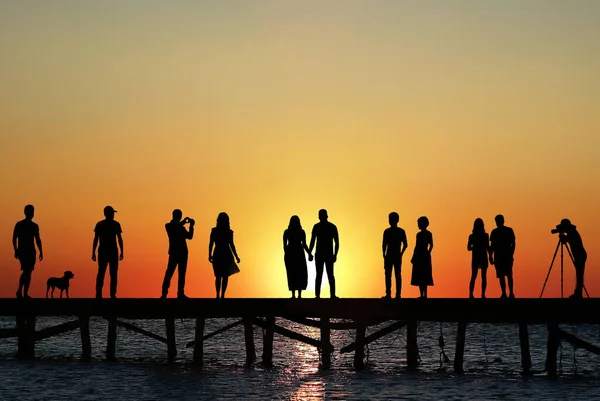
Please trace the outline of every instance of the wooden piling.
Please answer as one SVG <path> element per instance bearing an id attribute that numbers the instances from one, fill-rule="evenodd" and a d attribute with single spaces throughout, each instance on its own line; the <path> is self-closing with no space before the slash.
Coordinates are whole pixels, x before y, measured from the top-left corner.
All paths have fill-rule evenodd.
<path id="1" fill-rule="evenodd" d="M 548 323 L 547 354 L 545 366 L 547 374 L 551 377 L 557 377 L 557 354 L 560 343 L 559 331 L 558 324 L 554 323 Z"/>
<path id="2" fill-rule="evenodd" d="M 356 336 L 356 342 L 355 340 L 356 348 L 354 358 L 354 368 L 358 370 L 364 369 L 364 355 L 365 341 L 366 327 L 365 323 L 361 320 L 357 321 Z"/>
<path id="3" fill-rule="evenodd" d="M 520 342 L 521 356 L 522 370 L 523 374 L 530 374 L 531 372 L 532 365 L 530 351 L 530 347 L 528 331 L 528 327 L 527 323 L 519 323 L 519 336 Z"/>
<path id="4" fill-rule="evenodd" d="M 454 364 L 454 369 L 455 373 L 460 374 L 464 373 L 463 365 L 466 334 L 467 322 L 459 322 L 457 332 L 455 353 Z"/>
<path id="5" fill-rule="evenodd" d="M 195 336 L 193 357 L 193 361 L 196 366 L 201 367 L 203 366 L 203 352 L 204 336 L 205 322 L 205 318 L 199 315 L 196 319 Z"/>
<path id="6" fill-rule="evenodd" d="M 271 316 L 266 318 L 266 327 L 263 338 L 263 364 L 268 367 L 274 366 L 272 361 L 273 355 L 274 329 L 275 325 L 275 317 Z"/>
<path id="7" fill-rule="evenodd" d="M 116 350 L 117 328 L 117 321 L 116 317 L 108 317 L 108 334 L 107 341 L 106 358 L 111 361 L 116 361 Z"/>
<path id="8" fill-rule="evenodd" d="M 175 319 L 171 317 L 165 319 L 167 339 L 167 355 L 168 363 L 174 363 L 177 353 L 176 345 L 175 328 Z"/>
<path id="9" fill-rule="evenodd" d="M 408 369 L 413 370 L 417 369 L 418 365 L 418 355 L 417 332 L 417 328 L 418 326 L 416 321 L 409 321 L 407 325 L 407 340 L 406 344 L 407 360 L 407 365 Z"/>
<path id="10" fill-rule="evenodd" d="M 246 363 L 249 365 L 253 363 L 256 359 L 256 354 L 254 342 L 254 338 L 253 317 L 244 317 L 244 328 L 246 351 Z"/>
<path id="11" fill-rule="evenodd" d="M 18 349 L 17 357 L 21 359 L 33 359 L 35 356 L 35 328 L 36 320 L 34 316 L 17 316 Z"/>
<path id="12" fill-rule="evenodd" d="M 90 333 L 89 320 L 90 320 L 89 316 L 79 316 L 80 329 L 80 333 L 82 346 L 82 357 L 85 359 L 89 359 L 91 356 L 91 344 Z"/>
<path id="13" fill-rule="evenodd" d="M 329 317 L 321 317 L 321 343 L 322 365 L 323 369 L 329 369 L 331 366 L 331 354 L 329 346 L 330 342 L 331 342 L 330 337 L 330 324 Z"/>

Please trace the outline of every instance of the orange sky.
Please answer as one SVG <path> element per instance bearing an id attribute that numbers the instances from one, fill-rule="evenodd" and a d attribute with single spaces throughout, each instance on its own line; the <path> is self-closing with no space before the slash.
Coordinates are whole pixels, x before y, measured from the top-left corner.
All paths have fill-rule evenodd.
<path id="1" fill-rule="evenodd" d="M 384 295 L 381 238 L 390 211 L 398 212 L 411 244 L 403 270 L 405 296 L 417 296 L 417 289 L 408 285 L 417 218 L 427 214 L 434 239 L 433 264 L 435 285 L 428 294 L 434 297 L 466 297 L 471 263 L 465 246 L 475 217 L 483 217 L 488 233 L 498 212 L 516 232 L 515 292 L 520 297 L 538 297 L 557 241 L 549 230 L 566 216 L 579 228 L 588 252 L 587 287 L 592 297 L 600 294 L 600 272 L 596 249 L 600 239 L 599 136 L 600 72 L 600 6 L 597 2 L 508 1 L 499 2 L 455 1 L 209 1 L 181 4 L 127 1 L 0 4 L 0 180 L 3 198 L 0 221 L 0 296 L 14 297 L 20 265 L 12 256 L 11 232 L 26 203 L 34 204 L 47 258 L 35 270 L 32 295 L 43 296 L 47 279 L 69 269 L 75 273 L 70 293 L 74 297 L 93 296 L 96 267 L 91 260 L 93 229 L 105 205 L 113 205 L 124 231 L 125 259 L 120 266 L 120 297 L 158 297 L 167 259 L 167 239 L 164 227 L 174 207 L 197 220 L 195 239 L 189 243 L 188 294 L 194 297 L 213 297 L 213 272 L 207 260 L 208 235 L 220 211 L 228 211 L 241 260 L 241 273 L 230 279 L 229 297 L 288 297 L 281 238 L 292 214 L 298 214 L 308 235 L 320 208 L 327 208 L 340 233 L 341 247 L 336 272 L 340 297 L 377 297 Z M 560 295 L 558 265 L 547 287 L 547 296 Z M 570 263 L 565 264 L 565 293 L 572 292 L 574 271 Z M 498 285 L 491 270 L 488 296 L 499 296 Z M 315 277 L 311 262 L 308 277 Z"/>

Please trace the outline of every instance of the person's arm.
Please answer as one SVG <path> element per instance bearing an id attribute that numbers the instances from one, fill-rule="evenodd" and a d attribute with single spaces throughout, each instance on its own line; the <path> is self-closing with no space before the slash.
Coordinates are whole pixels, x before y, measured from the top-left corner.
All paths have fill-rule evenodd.
<path id="1" fill-rule="evenodd" d="M 468 240 L 467 249 L 468 251 L 472 251 L 473 249 L 472 235 L 469 235 Z"/>
<path id="2" fill-rule="evenodd" d="M 124 252 L 122 235 L 120 231 L 118 234 L 117 232 L 117 237 L 120 250 L 120 260 L 123 260 L 124 256 Z"/>
<path id="3" fill-rule="evenodd" d="M 283 247 L 285 253 L 287 246 L 287 230 L 285 230 L 283 234 Z"/>
<path id="4" fill-rule="evenodd" d="M 185 232 L 185 238 L 189 239 L 189 240 L 193 239 L 194 233 L 195 220 L 190 220 L 190 224 L 189 231 L 184 228 L 183 229 Z"/>
<path id="5" fill-rule="evenodd" d="M 511 228 L 512 238 L 512 253 L 513 257 L 516 249 L 516 238 L 513 230 Z"/>
<path id="6" fill-rule="evenodd" d="M 490 237 L 489 256 L 489 258 L 490 264 L 494 265 L 495 244 L 495 243 L 493 239 L 493 231 Z"/>
<path id="7" fill-rule="evenodd" d="M 386 237 L 387 230 L 383 232 L 382 249 L 383 258 L 385 259 L 386 255 L 387 245 L 387 235 Z"/>
<path id="8" fill-rule="evenodd" d="M 429 237 L 430 237 L 429 240 L 429 253 L 431 253 L 434 245 L 433 242 L 433 236 L 430 232 Z"/>
<path id="9" fill-rule="evenodd" d="M 334 230 L 334 234 L 333 239 L 335 243 L 334 256 L 334 260 L 337 260 L 337 256 L 339 251 L 339 237 L 337 227 L 335 227 Z"/>
<path id="10" fill-rule="evenodd" d="M 403 231 L 403 237 L 401 243 L 401 255 L 403 255 L 406 250 L 408 246 L 408 244 L 407 237 L 405 231 Z"/>
<path id="11" fill-rule="evenodd" d="M 92 260 L 95 261 L 96 261 L 96 250 L 98 245 L 99 237 L 97 231 L 95 231 L 94 239 L 93 241 Z"/>
<path id="12" fill-rule="evenodd" d="M 42 261 L 43 259 L 43 254 L 42 243 L 39 231 L 39 226 L 36 230 L 35 234 L 35 238 L 36 244 L 38 248 L 40 254 L 39 255 L 39 261 Z"/>
<path id="13" fill-rule="evenodd" d="M 302 244 L 305 251 L 306 252 L 310 255 L 309 249 L 306 243 L 306 234 L 304 230 L 302 230 Z"/>
<path id="14" fill-rule="evenodd" d="M 17 242 L 18 236 L 18 225 L 19 224 L 15 225 L 13 232 L 12 242 L 14 250 L 14 257 L 17 259 L 19 259 L 18 250 L 18 246 Z"/>
<path id="15" fill-rule="evenodd" d="M 230 248 L 237 261 L 237 263 L 240 263 L 240 259 L 237 254 L 236 248 L 234 243 L 233 234 L 232 232 L 230 242 Z"/>
<path id="16" fill-rule="evenodd" d="M 312 254 L 312 250 L 313 251 L 316 239 L 316 235 L 315 231 L 316 226 L 314 226 L 311 233 L 311 239 L 309 247 L 309 254 Z"/>
<path id="17" fill-rule="evenodd" d="M 214 245 L 214 241 L 213 232 L 211 231 L 209 243 L 209 251 L 208 249 L 209 258 L 208 258 L 210 263 L 214 262 L 213 261 L 212 253 Z"/>

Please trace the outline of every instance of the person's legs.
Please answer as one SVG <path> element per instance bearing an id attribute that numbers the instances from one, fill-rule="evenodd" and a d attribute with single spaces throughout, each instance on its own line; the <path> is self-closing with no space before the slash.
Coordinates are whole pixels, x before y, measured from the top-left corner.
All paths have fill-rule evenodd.
<path id="1" fill-rule="evenodd" d="M 31 281 L 31 276 L 34 269 L 36 258 L 36 254 L 30 254 L 28 255 L 23 255 L 19 257 L 22 272 L 19 281 L 19 286 L 17 294 L 17 297 L 29 297 L 28 293 Z"/>
<path id="2" fill-rule="evenodd" d="M 470 281 L 469 286 L 469 296 L 470 298 L 474 298 L 474 289 L 477 276 L 478 272 L 478 268 L 476 266 L 472 266 L 472 272 Z"/>
<path id="3" fill-rule="evenodd" d="M 109 262 L 110 285 L 110 297 L 112 298 L 116 298 L 118 279 L 118 264 L 119 262 L 118 257 L 113 257 Z"/>
<path id="4" fill-rule="evenodd" d="M 514 292 L 513 285 L 512 262 L 511 260 L 508 264 L 507 269 L 507 278 L 509 291 L 509 295 L 510 299 L 515 297 Z"/>
<path id="5" fill-rule="evenodd" d="M 487 268 L 483 267 L 481 271 L 481 282 L 482 298 L 486 298 L 485 294 L 487 286 Z"/>
<path id="6" fill-rule="evenodd" d="M 332 298 L 336 298 L 336 287 L 334 273 L 334 264 L 333 260 L 330 260 L 325 263 L 330 289 L 330 297 Z"/>
<path id="7" fill-rule="evenodd" d="M 222 277 L 221 296 L 221 298 L 224 298 L 228 283 L 228 277 Z"/>
<path id="8" fill-rule="evenodd" d="M 184 255 L 179 259 L 178 264 L 178 297 L 185 297 L 185 284 L 187 268 L 188 259 L 188 255 Z"/>
<path id="9" fill-rule="evenodd" d="M 583 297 L 584 279 L 585 266 L 586 260 L 582 258 L 580 259 L 575 259 L 574 263 L 576 272 L 576 284 L 575 288 L 574 295 L 578 297 Z"/>
<path id="10" fill-rule="evenodd" d="M 391 295 L 391 279 L 393 264 L 389 261 L 385 260 L 387 261 L 384 261 L 384 267 L 385 289 L 385 296 L 389 298 Z"/>
<path id="11" fill-rule="evenodd" d="M 177 262 L 176 258 L 172 255 L 169 255 L 169 257 L 167 267 L 164 278 L 162 286 L 162 297 L 166 299 L 170 285 L 171 280 L 175 270 L 177 266 Z"/>
<path id="12" fill-rule="evenodd" d="M 105 274 L 107 269 L 108 263 L 108 259 L 103 255 L 98 255 L 98 271 L 96 281 L 96 298 L 102 298 L 102 291 L 104 282 Z"/>
<path id="13" fill-rule="evenodd" d="M 302 298 L 302 290 L 298 290 L 298 297 L 299 299 Z"/>
<path id="14" fill-rule="evenodd" d="M 324 262 L 320 257 L 316 257 L 315 260 L 316 273 L 315 286 L 315 292 L 316 298 L 320 298 L 321 285 L 323 273 L 324 266 Z"/>
<path id="15" fill-rule="evenodd" d="M 427 298 L 427 286 L 425 285 L 419 285 L 420 293 L 421 298 Z"/>
<path id="16" fill-rule="evenodd" d="M 215 277 L 215 284 L 216 294 L 216 298 L 219 298 L 220 296 L 221 281 L 221 277 L 217 277 L 219 276 Z"/>
<path id="17" fill-rule="evenodd" d="M 394 270 L 396 285 L 396 290 L 395 294 L 396 298 L 400 298 L 401 296 L 402 281 L 401 274 L 401 260 L 394 262 L 393 268 L 394 266 Z"/>

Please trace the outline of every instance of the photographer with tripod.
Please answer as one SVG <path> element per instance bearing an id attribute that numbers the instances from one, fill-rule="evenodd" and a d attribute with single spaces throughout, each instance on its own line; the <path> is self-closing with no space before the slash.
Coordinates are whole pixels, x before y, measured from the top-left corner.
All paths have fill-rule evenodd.
<path id="1" fill-rule="evenodd" d="M 565 218 L 561 220 L 560 224 L 555 227 L 557 228 L 550 231 L 554 234 L 559 234 L 559 240 L 561 244 L 568 245 L 567 249 L 572 260 L 576 271 L 576 284 L 574 293 L 569 298 L 579 299 L 583 297 L 585 264 L 587 259 L 587 253 L 583 245 L 582 239 L 576 228 L 576 226 L 571 223 L 570 220 Z"/>

